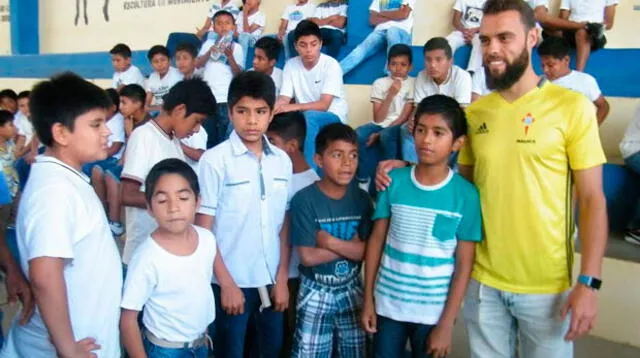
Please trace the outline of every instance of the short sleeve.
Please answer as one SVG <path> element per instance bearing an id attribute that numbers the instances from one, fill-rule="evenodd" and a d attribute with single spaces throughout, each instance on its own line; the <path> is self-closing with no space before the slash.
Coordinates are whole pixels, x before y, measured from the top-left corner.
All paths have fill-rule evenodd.
<path id="1" fill-rule="evenodd" d="M 368 194 L 363 191 L 359 188 L 356 189 L 361 191 L 361 203 L 363 211 L 358 229 L 358 234 L 361 240 L 365 240 L 366 241 L 371 233 L 373 222 L 372 218 L 373 214 L 373 206 Z"/>
<path id="2" fill-rule="evenodd" d="M 560 9 L 563 10 L 571 10 L 571 1 L 569 0 L 562 0 L 561 2 Z"/>
<path id="3" fill-rule="evenodd" d="M 465 71 L 461 70 L 460 75 L 457 81 L 454 96 L 461 106 L 465 106 L 471 104 L 471 97 L 472 89 L 471 76 Z"/>
<path id="4" fill-rule="evenodd" d="M 290 5 L 286 7 L 282 14 L 281 19 L 284 20 L 288 21 L 291 10 L 292 5 Z"/>
<path id="5" fill-rule="evenodd" d="M 259 13 L 256 17 L 256 19 L 255 24 L 259 25 L 262 29 L 266 24 L 266 17 L 263 13 Z M 262 33 L 262 30 L 260 30 L 260 33 Z"/>
<path id="6" fill-rule="evenodd" d="M 470 187 L 465 197 L 464 206 L 462 209 L 462 217 L 456 234 L 457 240 L 479 242 L 482 238 L 482 231 L 481 227 L 482 223 L 479 195 L 475 187 Z"/>
<path id="7" fill-rule="evenodd" d="M 591 76 L 588 76 L 588 79 L 586 84 L 587 96 L 592 102 L 594 102 L 599 99 L 602 94 L 602 93 L 597 82 L 595 78 Z"/>
<path id="8" fill-rule="evenodd" d="M 392 179 L 391 185 L 386 189 L 382 191 L 378 192 L 376 204 L 372 219 L 374 220 L 390 218 L 391 214 L 390 197 L 389 199 L 390 193 L 390 188 L 394 185 L 394 181 Z"/>
<path id="9" fill-rule="evenodd" d="M 379 1 L 381 0 L 373 0 L 369 8 L 370 11 L 379 12 L 380 12 L 380 6 Z"/>
<path id="10" fill-rule="evenodd" d="M 345 4 L 341 5 L 340 4 L 338 15 L 343 17 L 347 17 L 348 6 Z"/>
<path id="11" fill-rule="evenodd" d="M 233 56 L 236 63 L 243 69 L 245 68 L 245 58 L 242 47 L 237 43 L 233 43 Z"/>
<path id="12" fill-rule="evenodd" d="M 143 246 L 139 247 L 134 253 L 127 267 L 127 271 L 123 289 L 123 294 L 121 303 L 121 307 L 128 310 L 137 311 L 141 311 L 143 307 L 149 299 L 152 293 L 154 288 L 157 284 L 157 275 L 152 263 L 153 253 L 148 249 L 148 245 L 143 244 Z M 150 237 L 146 240 L 153 240 Z"/>
<path id="13" fill-rule="evenodd" d="M 422 78 L 425 73 L 422 72 L 421 71 L 415 81 L 414 92 L 414 103 L 418 103 L 422 101 L 426 96 L 426 91 L 424 87 Z"/>
<path id="14" fill-rule="evenodd" d="M 152 140 L 146 136 L 145 127 L 139 127 L 134 130 L 129 139 L 125 152 L 125 161 L 121 176 L 123 178 L 130 179 L 143 184 L 148 173 L 151 168 L 147 154 L 150 149 L 145 143 L 152 143 Z"/>
<path id="15" fill-rule="evenodd" d="M 386 95 L 383 82 L 382 79 L 379 79 L 374 82 L 372 86 L 371 97 L 371 102 L 382 102 L 384 99 Z"/>
<path id="16" fill-rule="evenodd" d="M 198 178 L 201 191 L 201 203 L 198 212 L 204 215 L 215 216 L 224 183 L 224 172 L 220 165 L 212 158 L 214 153 L 206 153 L 205 153 L 199 162 L 199 172 Z"/>
<path id="17" fill-rule="evenodd" d="M 344 91 L 343 76 L 342 69 L 335 60 L 331 61 L 333 59 L 329 57 L 330 62 L 330 66 L 328 66 L 328 70 L 325 75 L 326 75 L 326 80 L 324 81 L 323 86 L 321 93 L 331 95 L 335 97 L 341 97 Z"/>
<path id="18" fill-rule="evenodd" d="M 609 7 L 607 6 L 617 5 L 619 4 L 619 0 L 606 0 L 606 2 L 605 6 Z"/>
<path id="19" fill-rule="evenodd" d="M 463 0 L 456 0 L 454 4 L 453 9 L 460 12 L 463 12 Z"/>
<path id="20" fill-rule="evenodd" d="M 214 45 L 215 45 L 215 41 L 211 40 L 208 40 L 204 42 L 199 51 L 198 56 L 199 57 L 203 55 Z"/>
<path id="21" fill-rule="evenodd" d="M 282 75 L 282 79 L 280 91 L 280 96 L 284 96 L 286 97 L 293 98 L 294 96 L 293 76 L 294 66 L 291 60 L 285 64 Z"/>
<path id="22" fill-rule="evenodd" d="M 407 6 L 411 8 L 413 11 L 415 8 L 415 0 L 403 0 L 402 4 Z"/>
<path id="23" fill-rule="evenodd" d="M 318 227 L 315 220 L 314 211 L 308 199 L 305 195 L 308 191 L 297 193 L 291 202 L 290 209 L 290 241 L 293 246 L 316 247 L 316 234 Z"/>
<path id="24" fill-rule="evenodd" d="M 109 121 L 114 123 L 110 123 L 109 127 L 112 133 L 111 135 L 111 139 L 112 143 L 124 143 L 125 141 L 125 134 L 123 118 L 119 117 L 120 118 L 114 118 Z"/>
<path id="25" fill-rule="evenodd" d="M 584 96 L 576 96 L 578 99 L 575 104 L 573 113 L 568 113 L 569 117 L 569 124 L 567 128 L 566 139 L 566 149 L 569 160 L 569 165 L 572 170 L 577 170 L 588 169 L 602 164 L 606 162 L 606 158 L 602 146 L 598 129 L 596 113 L 595 108 L 591 102 Z"/>

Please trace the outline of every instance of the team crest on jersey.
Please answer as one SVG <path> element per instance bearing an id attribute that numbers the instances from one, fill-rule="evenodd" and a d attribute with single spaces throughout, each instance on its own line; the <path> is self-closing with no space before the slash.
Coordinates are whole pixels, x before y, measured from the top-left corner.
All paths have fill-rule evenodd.
<path id="1" fill-rule="evenodd" d="M 524 128 L 524 133 L 526 137 L 528 134 L 529 128 L 535 123 L 535 119 L 531 113 L 527 113 L 527 114 L 522 120 L 522 121 Z"/>

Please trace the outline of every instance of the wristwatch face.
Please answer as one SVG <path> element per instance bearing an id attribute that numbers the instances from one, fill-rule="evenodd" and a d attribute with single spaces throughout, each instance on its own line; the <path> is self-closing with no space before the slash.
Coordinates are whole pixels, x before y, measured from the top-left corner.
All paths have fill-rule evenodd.
<path id="1" fill-rule="evenodd" d="M 598 290 L 599 290 L 602 284 L 602 281 L 599 279 L 593 278 L 592 277 L 590 286 L 595 289 Z"/>

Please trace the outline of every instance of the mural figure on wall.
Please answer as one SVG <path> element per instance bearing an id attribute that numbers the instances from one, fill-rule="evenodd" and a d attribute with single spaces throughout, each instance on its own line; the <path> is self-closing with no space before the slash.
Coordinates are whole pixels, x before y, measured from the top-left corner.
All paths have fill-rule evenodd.
<path id="1" fill-rule="evenodd" d="M 75 26 L 77 26 L 79 21 L 80 15 L 80 2 L 82 1 L 83 5 L 83 9 L 84 21 L 85 25 L 88 25 L 87 4 L 87 0 L 76 0 L 76 13 L 74 22 Z M 106 22 L 109 22 L 109 15 L 108 10 L 109 0 L 105 0 L 102 8 L 104 17 Z"/>

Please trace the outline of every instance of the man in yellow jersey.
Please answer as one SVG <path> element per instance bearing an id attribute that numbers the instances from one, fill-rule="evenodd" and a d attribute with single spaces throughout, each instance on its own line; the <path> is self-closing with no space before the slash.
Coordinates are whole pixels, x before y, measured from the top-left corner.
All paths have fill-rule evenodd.
<path id="1" fill-rule="evenodd" d="M 599 138 L 595 109 L 586 97 L 543 80 L 535 74 L 531 64 L 531 52 L 538 39 L 533 12 L 522 0 L 487 0 L 480 31 L 486 75 L 493 85 L 494 92 L 479 99 L 468 107 L 469 142 L 459 155 L 460 173 L 477 184 L 481 200 L 485 239 L 478 247 L 471 281 L 465 301 L 464 314 L 468 332 L 472 357 L 491 358 L 514 357 L 519 342 L 519 358 L 564 358 L 573 356 L 572 341 L 590 331 L 593 326 L 597 312 L 596 290 L 600 287 L 601 266 L 607 239 L 606 205 L 602 189 L 602 164 L 606 161 Z M 574 181 L 578 198 L 580 217 L 579 222 L 583 251 L 578 282 L 572 287 L 573 246 L 572 189 Z M 379 187 L 388 185 L 387 170 L 399 163 L 381 163 L 376 180 Z"/>

